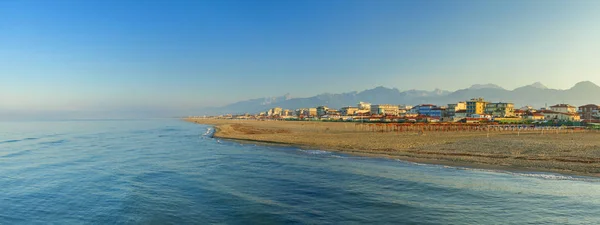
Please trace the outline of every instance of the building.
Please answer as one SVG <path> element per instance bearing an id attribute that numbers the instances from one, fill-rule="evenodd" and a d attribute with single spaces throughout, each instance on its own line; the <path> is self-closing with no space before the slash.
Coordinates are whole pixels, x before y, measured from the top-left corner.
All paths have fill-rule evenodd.
<path id="1" fill-rule="evenodd" d="M 420 115 L 416 113 L 407 112 L 402 114 L 401 115 L 401 116 L 406 117 L 417 117 Z"/>
<path id="2" fill-rule="evenodd" d="M 575 113 L 577 112 L 577 108 L 574 106 L 567 104 L 556 104 L 558 105 L 550 106 L 550 110 L 552 111 L 564 113 Z"/>
<path id="3" fill-rule="evenodd" d="M 467 107 L 466 111 L 468 115 L 479 114 L 484 114 L 485 112 L 485 108 L 488 103 L 482 98 L 474 98 L 466 102 Z"/>
<path id="4" fill-rule="evenodd" d="M 459 103 L 452 104 L 448 104 L 448 106 L 445 112 L 445 116 L 448 117 L 454 117 L 456 112 L 456 111 L 461 110 L 466 110 L 466 102 L 457 102 Z"/>
<path id="5" fill-rule="evenodd" d="M 344 116 L 350 116 L 355 115 L 358 110 L 359 112 L 359 108 L 357 107 L 348 106 L 340 109 L 340 114 Z"/>
<path id="6" fill-rule="evenodd" d="M 289 117 L 293 116 L 293 111 L 289 109 L 284 109 L 281 114 L 281 116 Z"/>
<path id="7" fill-rule="evenodd" d="M 520 117 L 524 118 L 524 116 L 526 116 L 528 112 L 529 111 L 525 111 L 520 109 L 515 109 L 513 113 L 515 117 Z"/>
<path id="8" fill-rule="evenodd" d="M 535 112 L 531 112 L 523 116 L 524 119 L 536 121 L 540 121 L 545 119 L 544 114 Z"/>
<path id="9" fill-rule="evenodd" d="M 482 119 L 488 120 L 492 120 L 492 115 L 488 114 L 473 114 L 467 118 L 471 118 Z"/>
<path id="10" fill-rule="evenodd" d="M 446 110 L 446 108 L 442 107 L 436 107 L 431 109 L 429 115 L 430 117 L 441 118 L 444 114 Z"/>
<path id="11" fill-rule="evenodd" d="M 283 111 L 281 107 L 277 107 L 270 109 L 267 113 L 268 116 L 281 116 L 282 112 Z"/>
<path id="12" fill-rule="evenodd" d="M 327 114 L 327 112 L 329 109 L 328 107 L 324 106 L 320 106 L 316 108 L 316 113 L 318 117 L 321 117 Z"/>
<path id="13" fill-rule="evenodd" d="M 583 120 L 590 121 L 596 119 L 600 119 L 600 105 L 590 104 L 582 106 L 579 107 L 579 112 Z"/>
<path id="14" fill-rule="evenodd" d="M 371 103 L 365 102 L 359 102 L 359 104 L 357 105 L 360 111 L 361 110 L 371 110 Z"/>
<path id="15" fill-rule="evenodd" d="M 318 112 L 317 114 L 318 111 L 317 108 L 309 108 L 308 111 L 308 117 L 316 117 L 318 116 Z"/>
<path id="16" fill-rule="evenodd" d="M 381 105 L 371 105 L 371 115 L 398 115 L 399 113 L 399 109 L 397 105 L 383 104 L 379 104 Z"/>
<path id="17" fill-rule="evenodd" d="M 576 113 L 567 113 L 559 112 L 548 110 L 543 110 L 539 112 L 543 115 L 544 115 L 544 120 L 551 121 L 580 121 L 581 119 L 580 115 Z"/>
<path id="18" fill-rule="evenodd" d="M 486 114 L 490 114 L 494 117 L 511 117 L 515 116 L 514 111 L 515 111 L 513 103 L 504 103 L 500 102 L 498 103 L 490 103 L 486 104 L 485 111 Z"/>
<path id="19" fill-rule="evenodd" d="M 300 108 L 302 109 L 296 109 L 295 112 L 295 116 L 300 117 L 306 117 L 308 113 L 308 109 L 304 108 Z"/>
<path id="20" fill-rule="evenodd" d="M 458 110 L 454 113 L 456 114 L 452 117 L 457 118 L 466 118 L 468 116 L 467 111 L 468 110 Z"/>
<path id="21" fill-rule="evenodd" d="M 405 112 L 410 110 L 414 107 L 410 105 L 399 105 L 398 107 L 400 111 L 405 111 Z"/>
<path id="22" fill-rule="evenodd" d="M 441 118 L 443 109 L 435 105 L 429 104 L 424 104 L 416 106 L 418 113 L 418 114 L 430 117 L 434 117 Z"/>
<path id="23" fill-rule="evenodd" d="M 518 110 L 521 110 L 527 112 L 535 112 L 536 110 L 531 106 L 526 106 L 522 107 Z"/>
<path id="24" fill-rule="evenodd" d="M 301 109 L 297 109 L 296 112 L 296 116 L 301 117 L 316 117 L 317 115 L 317 109 L 315 108 L 303 108 Z"/>
<path id="25" fill-rule="evenodd" d="M 332 116 L 340 116 L 340 112 L 338 110 L 332 109 L 328 109 L 326 112 L 327 115 Z"/>

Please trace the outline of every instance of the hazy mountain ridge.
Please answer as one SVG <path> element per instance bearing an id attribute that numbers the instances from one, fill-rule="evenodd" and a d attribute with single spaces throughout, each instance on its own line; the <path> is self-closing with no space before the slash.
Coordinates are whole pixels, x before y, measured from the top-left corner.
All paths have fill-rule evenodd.
<path id="1" fill-rule="evenodd" d="M 600 104 L 600 87 L 592 82 L 585 81 L 578 83 L 571 88 L 566 90 L 550 89 L 538 82 L 511 90 L 507 90 L 497 85 L 492 84 L 474 85 L 469 88 L 451 92 L 438 89 L 433 91 L 413 90 L 400 91 L 396 88 L 389 88 L 381 86 L 359 92 L 350 92 L 338 94 L 327 93 L 305 98 L 293 98 L 288 94 L 282 96 L 247 100 L 216 108 L 205 109 L 206 114 L 243 113 L 255 113 L 268 110 L 269 108 L 278 107 L 289 109 L 305 108 L 325 105 L 331 108 L 340 108 L 346 106 L 354 106 L 361 101 L 376 104 L 403 104 L 414 105 L 426 103 L 444 105 L 466 100 L 477 97 L 482 97 L 489 101 L 496 102 L 513 102 L 517 107 L 528 105 L 539 107 L 561 103 L 566 103 L 578 106 L 591 103 Z"/>

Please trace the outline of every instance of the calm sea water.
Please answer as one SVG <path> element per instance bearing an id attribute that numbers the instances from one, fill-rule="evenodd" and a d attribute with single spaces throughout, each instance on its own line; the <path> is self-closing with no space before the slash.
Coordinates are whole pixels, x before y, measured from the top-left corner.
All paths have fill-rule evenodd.
<path id="1" fill-rule="evenodd" d="M 0 122 L 0 224 L 264 224 L 470 224 L 600 224 L 600 179 L 539 173 L 521 173 L 465 169 L 432 165 L 424 165 L 393 160 L 359 157 L 316 150 L 303 150 L 291 147 L 268 147 L 217 140 L 203 136 L 209 127 L 172 120 L 141 120 L 137 121 L 63 121 L 41 122 Z"/>

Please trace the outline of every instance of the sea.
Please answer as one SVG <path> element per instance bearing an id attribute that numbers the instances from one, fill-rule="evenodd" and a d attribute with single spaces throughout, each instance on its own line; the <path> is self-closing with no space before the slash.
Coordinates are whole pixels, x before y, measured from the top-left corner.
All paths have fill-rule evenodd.
<path id="1" fill-rule="evenodd" d="M 221 140 L 212 137 L 213 127 L 189 123 L 176 119 L 148 119 L 144 120 L 84 120 L 0 122 L 0 224 L 600 224 L 600 182 L 599 178 L 548 173 L 487 170 L 414 163 L 391 159 L 362 157 L 314 149 L 303 149 L 295 147 L 269 146 Z"/>

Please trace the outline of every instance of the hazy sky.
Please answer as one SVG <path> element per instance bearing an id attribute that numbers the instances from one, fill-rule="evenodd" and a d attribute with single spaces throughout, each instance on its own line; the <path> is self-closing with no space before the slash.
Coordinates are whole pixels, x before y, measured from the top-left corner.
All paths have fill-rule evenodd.
<path id="1" fill-rule="evenodd" d="M 406 89 L 435 89 L 457 90 L 478 83 L 494 83 L 509 89 L 539 81 L 552 88 L 565 89 L 580 81 L 587 80 L 600 84 L 600 1 L 555 1 L 549 0 L 527 1 L 366 1 L 335 0 L 303 1 L 234 1 L 224 0 L 202 1 L 44 1 L 0 0 L 0 110 L 89 110 L 137 110 L 162 108 L 183 109 L 224 104 L 245 99 L 286 94 L 304 97 L 326 92 L 335 93 L 366 89 L 381 85 Z"/>

